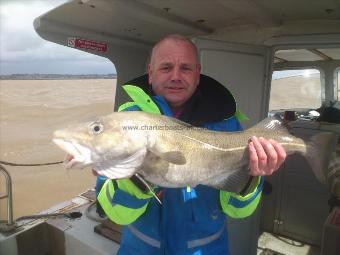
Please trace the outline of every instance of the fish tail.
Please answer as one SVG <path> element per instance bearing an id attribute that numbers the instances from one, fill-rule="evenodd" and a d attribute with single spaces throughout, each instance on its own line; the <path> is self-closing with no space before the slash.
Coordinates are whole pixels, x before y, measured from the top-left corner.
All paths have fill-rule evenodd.
<path id="1" fill-rule="evenodd" d="M 305 156 L 311 167 L 317 179 L 322 183 L 326 184 L 326 178 L 331 157 L 332 154 L 335 150 L 337 142 L 337 136 L 335 133 L 327 132 L 323 132 L 315 135 L 311 137 L 309 141 L 306 143 L 307 149 Z"/>

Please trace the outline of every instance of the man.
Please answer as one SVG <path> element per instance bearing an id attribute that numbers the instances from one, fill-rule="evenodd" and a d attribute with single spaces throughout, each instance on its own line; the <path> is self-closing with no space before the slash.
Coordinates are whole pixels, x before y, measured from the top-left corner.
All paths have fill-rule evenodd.
<path id="1" fill-rule="evenodd" d="M 119 254 L 137 255 L 172 254 L 210 255 L 229 254 L 227 233 L 225 225 L 225 214 L 232 217 L 240 218 L 249 216 L 256 208 L 260 198 L 263 182 L 263 178 L 257 176 L 269 175 L 278 169 L 287 156 L 284 150 L 276 141 L 253 137 L 249 143 L 249 165 L 251 178 L 240 194 L 232 194 L 228 192 L 220 191 L 201 185 L 196 187 L 178 188 L 168 188 L 156 187 L 154 191 L 162 201 L 162 205 L 134 179 L 129 179 L 113 181 L 106 181 L 98 197 L 100 203 L 108 217 L 116 223 L 125 225 Z M 216 81 L 200 74 L 201 67 L 198 60 L 197 49 L 191 41 L 179 35 L 170 35 L 163 39 L 154 46 L 148 68 L 148 83 L 147 87 L 139 78 L 133 81 L 137 86 L 125 90 L 134 101 L 121 106 L 119 110 L 142 110 L 175 117 L 194 125 L 208 128 L 212 130 L 233 131 L 242 130 L 237 118 L 236 103 L 228 90 L 224 88 Z"/>

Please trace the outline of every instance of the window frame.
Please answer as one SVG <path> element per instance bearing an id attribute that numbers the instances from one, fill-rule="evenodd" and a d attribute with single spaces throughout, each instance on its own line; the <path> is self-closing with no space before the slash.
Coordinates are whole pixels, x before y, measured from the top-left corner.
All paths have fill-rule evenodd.
<path id="1" fill-rule="evenodd" d="M 338 102 L 340 102 L 340 66 L 339 66 L 334 69 L 334 100 Z"/>

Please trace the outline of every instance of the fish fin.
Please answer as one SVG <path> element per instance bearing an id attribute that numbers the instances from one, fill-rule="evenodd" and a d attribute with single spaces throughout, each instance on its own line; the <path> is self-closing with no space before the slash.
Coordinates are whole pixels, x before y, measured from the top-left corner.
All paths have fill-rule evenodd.
<path id="1" fill-rule="evenodd" d="M 334 152 L 337 144 L 337 134 L 330 132 L 323 132 L 315 135 L 311 137 L 307 143 L 307 151 L 305 156 L 311 167 L 315 175 L 320 182 L 325 184 L 330 160 L 331 158 L 332 152 Z"/>
<path id="2" fill-rule="evenodd" d="M 244 189 L 249 180 L 250 174 L 249 176 L 249 171 L 248 167 L 242 167 L 242 168 L 233 172 L 232 173 L 225 176 L 220 176 L 220 175 L 213 180 L 211 179 L 205 180 L 203 184 L 204 184 L 213 188 L 221 190 L 238 194 Z"/>
<path id="3" fill-rule="evenodd" d="M 137 173 L 135 175 L 148 189 L 148 190 L 158 202 L 161 206 L 162 204 L 162 203 L 158 196 L 156 195 L 151 187 L 143 177 Z"/>
<path id="4" fill-rule="evenodd" d="M 115 160 L 108 160 L 94 164 L 93 168 L 98 174 L 106 177 L 110 179 L 117 179 L 126 178 L 132 176 L 142 164 L 146 155 L 147 151 L 146 149 L 142 149 L 130 156 L 125 159 L 119 161 Z"/>
<path id="5" fill-rule="evenodd" d="M 264 119 L 252 127 L 252 128 L 259 129 L 263 129 L 276 130 L 281 131 L 279 130 L 286 131 L 288 127 L 288 122 L 287 122 L 282 119 L 279 115 L 275 115 L 271 117 L 268 117 Z"/>
<path id="6" fill-rule="evenodd" d="M 179 151 L 175 151 L 165 152 L 163 153 L 153 149 L 149 149 L 150 151 L 151 152 L 160 158 L 170 163 L 178 165 L 182 165 L 186 164 L 186 159 L 183 154 L 183 153 Z"/>

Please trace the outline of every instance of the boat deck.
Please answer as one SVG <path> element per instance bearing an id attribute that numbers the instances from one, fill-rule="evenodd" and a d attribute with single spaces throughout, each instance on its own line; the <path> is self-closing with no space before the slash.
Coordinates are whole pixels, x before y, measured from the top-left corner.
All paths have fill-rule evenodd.
<path id="1" fill-rule="evenodd" d="M 320 251 L 321 252 L 319 247 L 311 246 L 307 244 L 287 238 L 269 233 L 264 231 L 259 238 L 258 244 L 257 255 L 321 255 Z"/>
<path id="2" fill-rule="evenodd" d="M 28 220 L 21 222 L 16 231 L 11 233 L 0 233 L 0 254 L 20 255 L 18 254 L 33 255 L 47 254 L 56 255 L 94 255 L 111 255 L 116 254 L 119 248 L 119 244 L 106 237 L 112 234 L 106 228 L 97 228 L 103 221 L 95 211 L 93 195 L 93 191 L 90 190 L 69 201 L 60 204 L 43 212 L 44 214 L 48 213 L 78 211 L 82 213 L 82 217 L 77 219 L 60 218 Z M 320 254 L 320 249 L 303 243 L 271 234 L 267 232 L 263 232 L 259 238 L 258 244 L 257 255 L 315 255 Z M 101 231 L 103 235 L 96 233 Z"/>

